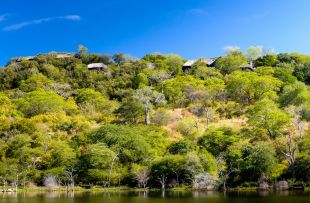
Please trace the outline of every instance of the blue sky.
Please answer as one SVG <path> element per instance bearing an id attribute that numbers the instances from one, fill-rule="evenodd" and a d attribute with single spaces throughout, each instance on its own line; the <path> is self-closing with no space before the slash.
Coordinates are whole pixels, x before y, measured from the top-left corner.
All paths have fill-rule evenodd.
<path id="1" fill-rule="evenodd" d="M 310 0 L 304 0 L 179 0 L 62 0 L 1 0 L 0 13 L 0 66 L 5 64 L 10 58 L 16 56 L 31 55 L 53 51 L 65 51 L 74 52 L 78 44 L 83 44 L 88 47 L 90 52 L 99 53 L 110 53 L 121 52 L 140 57 L 147 53 L 159 52 L 164 53 L 175 53 L 187 58 L 194 58 L 202 56 L 210 57 L 223 54 L 224 46 L 240 46 L 243 50 L 252 45 L 260 45 L 274 49 L 279 52 L 291 52 L 295 51 L 310 54 Z"/>

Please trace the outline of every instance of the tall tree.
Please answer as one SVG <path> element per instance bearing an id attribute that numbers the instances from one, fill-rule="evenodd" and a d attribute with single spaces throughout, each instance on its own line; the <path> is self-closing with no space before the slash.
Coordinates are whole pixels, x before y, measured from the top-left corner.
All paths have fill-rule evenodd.
<path id="1" fill-rule="evenodd" d="M 85 46 L 81 44 L 79 44 L 77 48 L 78 53 L 81 54 L 86 54 L 88 50 L 89 49 Z"/>
<path id="2" fill-rule="evenodd" d="M 263 48 L 260 46 L 252 46 L 248 48 L 247 51 L 247 57 L 251 60 L 249 61 L 253 61 L 255 60 L 263 55 Z"/>
<path id="3" fill-rule="evenodd" d="M 249 113 L 249 124 L 253 126 L 266 132 L 273 141 L 277 136 L 282 135 L 283 130 L 287 127 L 290 121 L 290 116 L 277 107 L 279 106 L 274 102 L 268 99 L 263 99 L 262 101 L 258 102 L 253 106 L 250 108 Z"/>
<path id="4" fill-rule="evenodd" d="M 157 105 L 164 104 L 166 103 L 165 96 L 162 94 L 158 92 L 153 90 L 149 87 L 144 87 L 144 88 L 136 90 L 136 91 L 133 96 L 133 98 L 137 101 L 144 107 L 145 111 L 145 124 L 148 125 L 150 124 L 150 113 L 153 105 Z"/>
<path id="5" fill-rule="evenodd" d="M 236 51 L 232 51 L 226 56 L 222 57 L 216 60 L 215 67 L 220 70 L 223 74 L 229 74 L 232 72 L 240 69 L 240 66 L 244 65 L 247 63 L 247 59 L 246 58 L 242 52 L 238 50 L 237 51 L 235 50 Z"/>

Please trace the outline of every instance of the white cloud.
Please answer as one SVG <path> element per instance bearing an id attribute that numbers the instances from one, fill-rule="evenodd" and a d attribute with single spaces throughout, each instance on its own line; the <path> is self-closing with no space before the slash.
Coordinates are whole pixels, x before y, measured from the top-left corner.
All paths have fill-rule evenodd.
<path id="1" fill-rule="evenodd" d="M 227 53 L 231 53 L 229 52 L 240 50 L 240 47 L 238 46 L 226 46 L 222 49 Z"/>
<path id="2" fill-rule="evenodd" d="M 69 20 L 77 21 L 81 20 L 81 17 L 78 15 L 69 15 L 65 16 L 61 16 L 58 18 Z"/>
<path id="3" fill-rule="evenodd" d="M 27 21 L 11 25 L 3 28 L 3 31 L 12 31 L 21 29 L 28 26 L 36 25 L 49 22 L 54 20 L 61 19 L 75 21 L 79 21 L 81 19 L 79 15 L 65 15 L 67 16 L 50 17 L 38 19 L 30 21 Z"/>

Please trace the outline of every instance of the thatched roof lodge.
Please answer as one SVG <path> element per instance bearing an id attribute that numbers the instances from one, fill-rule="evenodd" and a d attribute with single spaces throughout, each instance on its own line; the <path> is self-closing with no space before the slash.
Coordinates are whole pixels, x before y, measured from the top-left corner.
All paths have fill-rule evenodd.
<path id="1" fill-rule="evenodd" d="M 185 63 L 184 63 L 182 68 L 184 72 L 185 71 L 192 68 L 194 64 L 198 62 L 203 63 L 207 66 L 205 67 L 214 67 L 217 59 L 221 58 L 220 57 L 216 57 L 214 58 L 202 58 L 194 60 L 189 60 Z M 240 66 L 240 69 L 244 71 L 249 70 L 253 71 L 255 70 L 255 66 L 253 62 L 250 62 L 244 65 Z"/>
<path id="2" fill-rule="evenodd" d="M 98 71 L 105 70 L 109 67 L 105 64 L 103 63 L 90 63 L 92 64 L 88 64 L 87 66 L 89 70 L 97 70 Z"/>
<path id="3" fill-rule="evenodd" d="M 35 56 L 26 56 L 22 57 L 18 57 L 13 61 L 15 62 L 19 62 L 31 60 L 34 60 Z"/>
<path id="4" fill-rule="evenodd" d="M 75 57 L 75 54 L 66 52 L 55 52 L 56 58 L 71 58 Z"/>
<path id="5" fill-rule="evenodd" d="M 183 71 L 190 69 L 191 68 L 192 68 L 193 65 L 198 62 L 204 63 L 207 67 L 214 67 L 215 63 L 217 59 L 218 58 L 198 58 L 200 59 L 193 60 L 189 60 L 185 63 L 183 65 L 183 69 L 182 67 Z"/>
<path id="6" fill-rule="evenodd" d="M 244 71 L 247 70 L 249 70 L 254 71 L 255 69 L 254 63 L 252 62 L 248 63 L 246 65 L 240 66 L 240 69 Z"/>
<path id="7" fill-rule="evenodd" d="M 51 52 L 48 54 L 50 54 L 55 57 L 59 59 L 64 58 L 74 58 L 75 56 L 75 54 L 66 52 Z M 19 63 L 23 61 L 29 61 L 33 60 L 37 57 L 41 55 L 42 55 L 44 54 L 39 54 L 35 56 L 28 56 L 18 57 L 14 58 L 12 62 Z"/>

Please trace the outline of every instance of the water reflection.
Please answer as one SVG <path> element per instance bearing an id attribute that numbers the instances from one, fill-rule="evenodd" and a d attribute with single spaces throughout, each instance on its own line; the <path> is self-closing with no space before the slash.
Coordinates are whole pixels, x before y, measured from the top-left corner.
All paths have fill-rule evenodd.
<path id="1" fill-rule="evenodd" d="M 0 193 L 0 203 L 11 203 L 15 202 L 32 203 L 62 203 L 66 202 L 79 203 L 99 203 L 103 202 L 108 203 L 121 203 L 125 202 L 132 203 L 172 203 L 176 202 L 181 203 L 203 203 L 207 201 L 211 203 L 246 202 L 260 202 L 275 203 L 273 202 L 289 203 L 310 202 L 310 192 L 301 192 L 283 191 L 279 192 L 265 191 L 243 192 L 227 192 L 226 194 L 212 191 L 195 191 L 191 192 L 173 191 L 148 191 L 126 192 L 106 192 L 71 192 L 67 193 L 55 192 L 39 192 L 17 193 Z"/>

